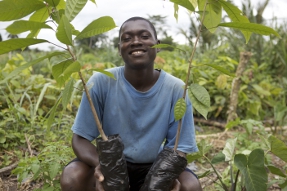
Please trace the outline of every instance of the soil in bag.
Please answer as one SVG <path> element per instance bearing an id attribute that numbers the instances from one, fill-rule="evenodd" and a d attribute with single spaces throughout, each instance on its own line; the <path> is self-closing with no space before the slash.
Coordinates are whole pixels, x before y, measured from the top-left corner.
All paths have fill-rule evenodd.
<path id="1" fill-rule="evenodd" d="M 187 160 L 172 149 L 170 148 L 164 148 L 159 154 L 156 159 L 148 173 L 145 179 L 145 181 L 143 185 L 140 190 L 141 191 L 171 191 L 174 180 L 178 178 L 181 173 L 185 170 L 187 164 Z"/>
<path id="2" fill-rule="evenodd" d="M 124 146 L 119 135 L 115 135 L 109 136 L 107 141 L 103 141 L 100 137 L 96 139 L 98 153 L 99 155 L 99 159 L 102 175 L 103 173 L 104 179 L 104 180 L 102 184 L 105 191 L 128 191 L 129 189 L 128 173 L 125 158 L 123 154 Z"/>

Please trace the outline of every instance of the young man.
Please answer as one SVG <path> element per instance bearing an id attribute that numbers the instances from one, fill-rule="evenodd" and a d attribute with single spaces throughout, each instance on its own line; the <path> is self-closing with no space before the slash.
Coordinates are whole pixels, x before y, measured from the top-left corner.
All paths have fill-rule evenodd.
<path id="1" fill-rule="evenodd" d="M 184 83 L 180 80 L 161 70 L 154 70 L 154 62 L 158 49 L 151 48 L 152 46 L 161 43 L 157 38 L 155 29 L 151 22 L 141 17 L 133 17 L 124 22 L 120 29 L 119 34 L 120 39 L 119 46 L 119 53 L 125 62 L 124 66 L 107 70 L 115 75 L 116 80 L 99 73 L 93 75 L 88 82 L 93 85 L 90 91 L 91 97 L 100 119 L 106 136 L 119 134 L 124 145 L 124 153 L 129 174 L 130 191 L 138 191 L 143 183 L 146 175 L 148 171 L 161 149 L 162 142 L 165 147 L 174 147 L 178 121 L 175 121 L 173 112 L 176 101 L 183 96 L 183 87 Z M 84 94 L 72 129 L 74 134 L 72 141 L 72 146 L 77 157 L 77 159 L 67 165 L 63 171 L 61 179 L 62 191 L 71 190 L 83 191 L 94 190 L 103 191 L 101 183 L 105 178 L 101 173 L 99 165 L 98 154 L 95 146 L 90 142 L 100 135 L 99 134 L 89 105 L 85 94 Z M 185 115 L 182 120 L 181 135 L 177 149 L 179 154 L 183 155 L 197 151 L 192 111 L 192 106 L 188 98 L 186 98 L 187 108 Z M 184 191 L 201 190 L 200 184 L 197 178 L 190 170 L 186 169 L 180 175 L 174 182 L 173 190 Z"/>

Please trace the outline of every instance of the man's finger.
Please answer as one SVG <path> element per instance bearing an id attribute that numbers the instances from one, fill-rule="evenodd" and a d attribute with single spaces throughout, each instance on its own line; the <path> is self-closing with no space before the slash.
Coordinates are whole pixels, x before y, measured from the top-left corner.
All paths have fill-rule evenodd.
<path id="1" fill-rule="evenodd" d="M 177 180 L 179 179 L 175 179 L 173 185 L 173 187 L 171 191 L 180 191 L 181 183 Z"/>
<path id="2" fill-rule="evenodd" d="M 102 182 L 104 179 L 103 173 L 102 175 L 100 168 L 100 165 L 99 165 L 95 168 L 95 172 L 94 175 L 99 182 Z"/>

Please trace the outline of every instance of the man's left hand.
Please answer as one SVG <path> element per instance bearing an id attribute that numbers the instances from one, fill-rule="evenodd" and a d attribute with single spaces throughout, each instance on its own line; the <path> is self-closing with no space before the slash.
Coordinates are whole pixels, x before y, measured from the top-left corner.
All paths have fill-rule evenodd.
<path id="1" fill-rule="evenodd" d="M 179 179 L 175 179 L 173 185 L 172 190 L 170 191 L 180 191 L 181 183 L 177 180 Z"/>

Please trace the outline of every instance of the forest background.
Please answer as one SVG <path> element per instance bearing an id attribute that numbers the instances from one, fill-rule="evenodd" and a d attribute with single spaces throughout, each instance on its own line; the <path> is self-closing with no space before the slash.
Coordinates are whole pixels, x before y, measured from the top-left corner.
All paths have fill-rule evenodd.
<path id="1" fill-rule="evenodd" d="M 238 30 L 218 28 L 215 34 L 203 28 L 202 32 L 193 62 L 192 81 L 205 87 L 210 96 L 210 106 L 206 121 L 196 109 L 194 115 L 200 149 L 201 148 L 209 150 L 203 154 L 207 157 L 199 158 L 189 165 L 200 175 L 204 190 L 219 190 L 224 189 L 215 182 L 223 181 L 226 185 L 231 184 L 230 179 L 233 166 L 221 162 L 217 169 L 220 174 L 221 181 L 206 160 L 218 155 L 227 144 L 236 137 L 237 144 L 233 145 L 236 152 L 249 152 L 255 149 L 264 147 L 260 138 L 261 134 L 273 134 L 286 145 L 287 105 L 287 35 L 286 20 L 281 18 L 274 18 L 268 21 L 262 16 L 269 2 L 268 0 L 257 8 L 249 1 L 243 1 L 241 9 L 251 22 L 270 26 L 278 32 L 281 37 L 252 35 L 247 45 L 245 42 L 244 37 Z M 72 134 L 70 130 L 80 102 L 83 88 L 78 76 L 73 76 L 77 80 L 73 86 L 73 90 L 69 100 L 63 100 L 68 109 L 58 108 L 54 120 L 50 125 L 47 119 L 51 110 L 57 102 L 62 90 L 55 82 L 52 72 L 53 65 L 58 61 L 53 59 L 43 61 L 24 70 L 18 75 L 1 84 L 0 101 L 0 153 L 0 190 L 17 187 L 21 190 L 31 190 L 39 188 L 41 190 L 59 190 L 59 175 L 63 166 L 74 157 L 70 143 Z M 157 67 L 185 80 L 187 64 L 186 57 L 190 54 L 195 38 L 199 31 L 199 21 L 194 19 L 194 15 L 190 17 L 190 24 L 187 30 L 179 29 L 180 33 L 187 38 L 187 44 L 178 44 L 168 32 L 170 28 L 165 15 L 146 15 L 155 25 L 161 42 L 172 46 L 164 48 L 159 52 L 155 62 Z M 84 64 L 82 67 L 85 80 L 93 73 L 93 69 L 103 69 L 123 65 L 117 51 L 118 37 L 111 38 L 106 34 L 103 34 L 76 41 L 77 57 Z M 30 61 L 46 55 L 52 48 L 48 51 L 28 47 L 24 51 L 18 50 L 0 56 L 1 80 L 14 70 Z M 239 62 L 241 52 L 250 52 L 251 56 L 240 78 L 241 80 L 236 107 L 236 117 L 228 121 L 232 84 Z M 277 171 L 268 177 L 268 190 L 286 189 L 286 178 L 287 166 L 285 161 L 271 155 L 266 163 Z M 225 73 L 214 69 L 207 64 L 215 64 L 226 69 Z M 18 38 L 18 36 L 6 33 L 7 38 Z"/>

